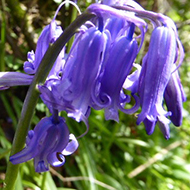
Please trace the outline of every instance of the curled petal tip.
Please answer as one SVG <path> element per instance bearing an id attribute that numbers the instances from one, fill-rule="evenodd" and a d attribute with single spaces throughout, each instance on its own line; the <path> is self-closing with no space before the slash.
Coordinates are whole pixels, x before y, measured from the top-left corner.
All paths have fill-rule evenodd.
<path id="1" fill-rule="evenodd" d="M 73 154 L 77 149 L 79 145 L 78 141 L 77 140 L 73 134 L 70 134 L 69 139 L 70 141 L 62 152 L 62 154 L 66 156 L 69 155 Z"/>
<path id="2" fill-rule="evenodd" d="M 59 167 L 65 164 L 65 158 L 63 154 L 58 152 L 53 152 L 55 153 L 51 153 L 51 154 L 47 156 L 48 163 L 54 167 Z"/>

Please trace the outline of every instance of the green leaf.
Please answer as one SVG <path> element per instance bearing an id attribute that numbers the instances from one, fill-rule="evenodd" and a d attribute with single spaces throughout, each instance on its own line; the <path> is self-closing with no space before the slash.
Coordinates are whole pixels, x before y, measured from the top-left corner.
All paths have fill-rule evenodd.
<path id="1" fill-rule="evenodd" d="M 57 188 L 50 173 L 51 172 L 46 172 L 46 176 L 45 185 L 46 188 L 44 189 L 49 190 L 57 190 Z"/>
<path id="2" fill-rule="evenodd" d="M 19 171 L 18 175 L 15 185 L 15 190 L 24 190 L 21 176 L 21 175 Z"/>
<path id="3" fill-rule="evenodd" d="M 147 143 L 141 140 L 136 139 L 124 138 L 118 138 L 118 142 L 119 141 L 132 144 L 144 147 L 148 147 L 151 146 Z"/>
<path id="4" fill-rule="evenodd" d="M 77 189 L 65 188 L 59 187 L 61 188 L 57 188 L 57 190 L 77 190 Z"/>
<path id="5" fill-rule="evenodd" d="M 182 170 L 173 170 L 172 173 L 173 171 L 173 176 L 178 179 L 185 180 L 186 180 L 190 181 L 190 173 Z"/>
<path id="6" fill-rule="evenodd" d="M 46 177 L 45 184 L 46 190 L 57 190 L 57 188 L 50 173 L 51 172 L 46 172 Z"/>

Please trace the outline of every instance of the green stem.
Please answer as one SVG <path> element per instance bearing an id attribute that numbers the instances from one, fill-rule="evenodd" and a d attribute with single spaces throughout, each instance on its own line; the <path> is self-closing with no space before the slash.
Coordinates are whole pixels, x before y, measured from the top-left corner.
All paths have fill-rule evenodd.
<path id="1" fill-rule="evenodd" d="M 44 56 L 35 75 L 35 76 L 26 96 L 19 121 L 13 142 L 13 144 L 11 154 L 12 155 L 16 153 L 22 149 L 25 143 L 25 140 L 31 121 L 39 95 L 39 91 L 37 89 L 37 85 L 45 82 L 47 76 L 60 52 L 68 41 L 75 33 L 76 30 L 85 22 L 90 19 L 94 17 L 95 15 L 88 13 L 84 13 L 78 17 L 70 26 L 66 28 L 63 34 L 59 37 L 55 43 L 50 46 L 49 47 Z M 4 182 L 4 189 L 7 190 L 14 190 L 15 183 L 19 169 L 19 164 L 17 165 L 13 165 L 10 161 L 8 164 L 5 181 Z"/>

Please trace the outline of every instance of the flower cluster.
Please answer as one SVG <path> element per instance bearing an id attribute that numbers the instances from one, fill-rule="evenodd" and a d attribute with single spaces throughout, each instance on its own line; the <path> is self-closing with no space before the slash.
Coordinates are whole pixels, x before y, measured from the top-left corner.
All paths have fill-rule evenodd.
<path id="1" fill-rule="evenodd" d="M 141 111 L 137 116 L 137 124 L 144 123 L 147 134 L 152 134 L 157 123 L 165 138 L 169 140 L 169 125 L 171 121 L 176 126 L 180 126 L 182 122 L 182 105 L 185 100 L 185 95 L 180 80 L 178 72 L 178 68 L 182 63 L 184 55 L 183 48 L 179 39 L 175 25 L 172 20 L 164 15 L 145 10 L 133 0 L 117 0 L 109 1 L 103 0 L 102 2 L 90 5 L 86 11 L 96 16 L 81 26 L 75 36 L 73 44 L 68 54 L 65 53 L 65 48 L 63 48 L 56 60 L 44 84 L 39 84 L 40 97 L 49 109 L 53 116 L 51 117 L 42 119 L 37 125 L 34 130 L 29 131 L 26 141 L 26 147 L 20 152 L 10 157 L 10 161 L 14 164 L 21 163 L 34 158 L 35 168 L 37 172 L 48 171 L 48 165 L 59 166 L 64 164 L 64 156 L 72 153 L 77 149 L 78 145 L 74 135 L 70 134 L 63 118 L 58 117 L 58 113 L 62 111 L 66 111 L 68 117 L 73 117 L 77 122 L 84 121 L 88 130 L 88 119 L 91 109 L 99 110 L 104 109 L 105 113 L 105 119 L 119 121 L 118 110 L 128 114 L 132 114 L 137 112 L 141 107 Z M 36 52 L 32 51 L 28 53 L 28 60 L 24 64 L 24 70 L 28 75 L 26 83 L 18 82 L 20 86 L 32 82 L 32 76 L 28 74 L 35 74 L 42 59 L 50 44 L 55 42 L 58 37 L 64 32 L 56 23 L 55 19 L 56 14 L 50 24 L 44 28 L 37 43 Z M 153 26 L 153 30 L 150 39 L 149 47 L 142 61 L 142 65 L 134 62 L 142 46 L 148 29 L 148 25 L 143 18 L 150 20 Z M 11 85 L 11 81 L 7 79 L 6 83 L 0 83 L 4 89 Z M 131 104 L 131 100 L 136 103 L 128 110 L 126 105 Z M 164 100 L 168 110 L 164 109 Z"/>

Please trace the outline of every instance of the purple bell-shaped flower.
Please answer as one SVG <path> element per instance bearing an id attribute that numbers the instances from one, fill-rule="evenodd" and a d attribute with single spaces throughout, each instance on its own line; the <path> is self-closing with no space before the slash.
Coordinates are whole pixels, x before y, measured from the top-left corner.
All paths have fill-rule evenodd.
<path id="1" fill-rule="evenodd" d="M 76 139 L 73 134 L 70 134 L 64 119 L 60 117 L 59 116 L 56 122 L 53 117 L 46 117 L 41 120 L 36 126 L 34 130 L 30 130 L 26 139 L 26 145 L 24 149 L 10 157 L 10 161 L 14 164 L 17 164 L 25 162 L 31 159 L 34 159 L 35 171 L 38 172 L 44 172 L 49 170 L 49 165 L 51 165 L 55 167 L 62 166 L 65 162 L 65 156 L 69 155 L 76 151 L 78 147 L 78 143 Z"/>
<path id="2" fill-rule="evenodd" d="M 144 122 L 146 128 L 147 134 L 152 134 L 154 130 L 155 125 L 157 121 L 161 121 L 161 127 L 165 127 L 168 128 L 169 120 L 166 118 L 169 114 L 164 109 L 162 105 L 163 103 L 163 97 L 165 89 L 168 83 L 171 76 L 172 68 L 172 64 L 173 65 L 175 61 L 177 44 L 176 43 L 176 37 L 174 31 L 168 27 L 162 26 L 154 29 L 151 38 L 148 52 L 144 59 L 143 58 L 143 63 L 139 83 L 139 95 L 140 97 L 142 110 L 140 114 L 138 115 L 137 124 Z M 169 130 L 164 130 L 163 128 L 165 138 L 169 139 Z"/>
<path id="3" fill-rule="evenodd" d="M 41 95 L 42 98 L 45 103 L 50 104 L 49 107 L 53 105 L 54 108 L 60 111 L 66 110 L 69 117 L 73 118 L 77 121 L 85 120 L 89 115 L 92 104 L 91 94 L 93 85 L 95 81 L 99 74 L 101 67 L 106 47 L 110 40 L 110 33 L 106 31 L 107 32 L 102 32 L 94 27 L 90 27 L 84 34 L 80 35 L 76 38 L 73 46 L 68 56 L 63 72 L 61 80 L 56 82 L 52 83 L 49 88 L 45 85 L 45 86 L 40 87 Z M 47 95 L 47 90 L 49 92 Z"/>
<path id="4" fill-rule="evenodd" d="M 49 25 L 46 26 L 43 30 L 38 40 L 37 45 L 35 52 L 33 51 L 28 52 L 28 56 L 27 54 L 28 59 L 29 60 L 24 63 L 24 71 L 28 74 L 35 74 L 40 63 L 50 44 L 54 43 L 58 37 L 62 34 L 63 31 L 59 25 L 58 27 L 55 20 L 55 16 L 54 18 Z M 56 60 L 53 67 L 50 72 L 48 78 L 59 78 L 59 75 L 62 70 L 63 67 L 65 62 L 64 58 L 65 54 L 65 49 L 63 48 Z"/>
<path id="5" fill-rule="evenodd" d="M 165 90 L 164 95 L 165 102 L 168 109 L 171 113 L 170 120 L 171 118 L 172 123 L 176 126 L 180 126 L 182 123 L 182 118 L 183 102 L 187 101 L 186 100 L 186 97 L 178 74 L 178 70 L 175 70 L 177 71 L 173 72 Z M 176 69 L 176 67 L 174 64 L 174 69 Z"/>
<path id="6" fill-rule="evenodd" d="M 134 30 L 134 24 L 131 24 L 131 27 L 127 35 L 128 36 L 123 36 L 115 40 L 110 48 L 107 60 L 104 63 L 100 74 L 98 79 L 97 79 L 94 96 L 93 95 L 94 107 L 96 109 L 100 109 L 105 108 L 105 116 L 106 120 L 112 119 L 118 122 L 119 120 L 118 113 L 118 109 L 128 114 L 134 113 L 139 107 L 138 99 L 137 96 L 134 96 L 137 102 L 137 103 L 133 108 L 128 110 L 124 108 L 125 104 L 130 101 L 130 97 L 124 94 L 122 90 L 123 85 L 132 68 L 133 64 L 138 52 L 138 45 L 136 40 L 132 38 Z"/>

